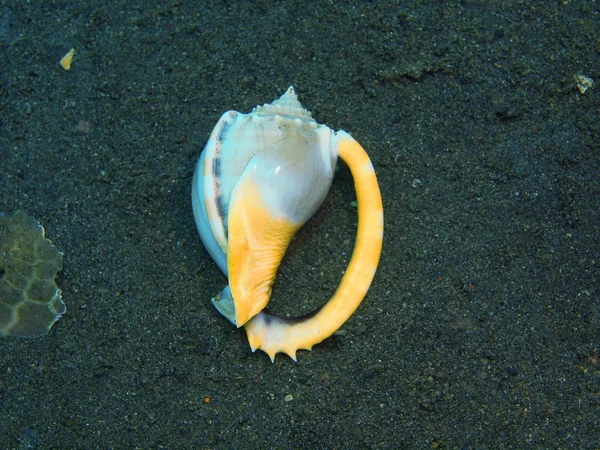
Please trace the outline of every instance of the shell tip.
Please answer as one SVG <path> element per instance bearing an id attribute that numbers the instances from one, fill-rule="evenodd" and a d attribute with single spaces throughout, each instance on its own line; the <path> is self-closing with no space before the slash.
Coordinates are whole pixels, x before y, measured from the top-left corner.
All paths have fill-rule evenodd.
<path id="1" fill-rule="evenodd" d="M 280 104 L 283 106 L 287 106 L 299 108 L 303 108 L 302 107 L 297 98 L 294 87 L 290 86 L 281 97 L 273 102 L 273 104 Z"/>

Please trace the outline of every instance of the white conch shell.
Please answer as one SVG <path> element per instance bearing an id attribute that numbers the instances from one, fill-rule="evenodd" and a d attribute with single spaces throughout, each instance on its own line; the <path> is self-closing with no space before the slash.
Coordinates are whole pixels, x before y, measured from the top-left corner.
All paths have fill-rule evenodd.
<path id="1" fill-rule="evenodd" d="M 250 114 L 227 111 L 216 125 L 197 164 L 192 189 L 192 201 L 197 228 L 207 249 L 229 280 L 229 285 L 213 302 L 219 311 L 238 327 L 245 324 L 252 349 L 261 348 L 273 359 L 277 352 L 285 352 L 295 359 L 296 349 L 308 349 L 332 334 L 352 314 L 364 296 L 373 278 L 379 257 L 383 230 L 383 216 L 380 195 L 372 165 L 361 146 L 344 131 L 334 133 L 329 127 L 317 123 L 298 101 L 294 90 L 291 86 L 278 100 L 255 108 Z M 359 200 L 359 230 L 356 248 L 350 266 L 363 272 L 358 274 L 348 270 L 338 292 L 352 286 L 351 292 L 344 292 L 345 306 L 337 305 L 335 300 L 338 293 L 317 313 L 302 321 L 279 318 L 262 311 L 268 303 L 277 269 L 293 235 L 316 211 L 326 196 L 332 181 L 338 153 L 347 161 L 355 178 Z M 368 232 L 361 224 L 370 214 Z M 365 199 L 361 200 L 358 179 L 362 184 Z M 368 261 L 367 265 L 357 262 L 357 250 L 362 261 Z"/>

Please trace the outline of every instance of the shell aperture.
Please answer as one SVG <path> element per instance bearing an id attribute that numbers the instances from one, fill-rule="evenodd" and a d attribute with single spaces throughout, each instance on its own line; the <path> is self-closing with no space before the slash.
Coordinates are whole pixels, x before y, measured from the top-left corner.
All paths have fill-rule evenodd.
<path id="1" fill-rule="evenodd" d="M 273 361 L 276 352 L 285 352 L 295 360 L 296 349 L 307 349 L 333 334 L 354 311 L 363 299 L 375 273 L 381 249 L 383 218 L 380 194 L 373 168 L 364 150 L 350 135 L 342 131 L 335 133 L 325 125 L 317 124 L 297 100 L 294 90 L 291 86 L 280 98 L 272 103 L 256 107 L 249 115 L 231 111 L 224 114 L 215 127 L 197 164 L 192 189 L 192 201 L 197 228 L 206 248 L 229 280 L 229 284 L 213 302 L 217 309 L 238 327 L 245 325 L 252 350 L 259 348 L 267 352 Z M 279 318 L 263 311 L 269 300 L 277 269 L 294 234 L 316 211 L 326 196 L 332 181 L 338 154 L 350 167 L 357 188 L 359 216 L 357 243 L 350 265 L 334 297 L 314 314 L 303 320 Z"/>

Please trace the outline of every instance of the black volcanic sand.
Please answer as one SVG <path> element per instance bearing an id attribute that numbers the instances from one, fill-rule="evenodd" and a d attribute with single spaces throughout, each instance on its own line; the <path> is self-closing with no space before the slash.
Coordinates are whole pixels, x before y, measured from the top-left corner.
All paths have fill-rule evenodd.
<path id="1" fill-rule="evenodd" d="M 20 209 L 39 220 L 66 257 L 58 279 L 68 311 L 45 338 L 0 340 L 0 449 L 186 448 L 203 449 L 596 448 L 600 445 L 600 303 L 599 299 L 600 7 L 596 1 L 515 2 L 507 1 L 413 2 L 205 2 L 107 2 L 3 2 L 0 8 L 0 211 L 11 214 Z M 228 108 L 246 112 L 281 95 L 290 84 L 318 121 L 351 133 L 370 153 L 380 181 L 386 216 L 384 248 L 378 273 L 364 303 L 343 328 L 345 333 L 299 354 L 298 364 L 280 354 L 273 365 L 264 352 L 251 353 L 244 332 L 233 328 L 207 301 L 227 283 L 200 243 L 191 211 L 190 188 L 194 166 L 215 122 Z M 276 281 L 273 310 L 282 313 L 304 314 L 324 302 L 334 291 L 352 251 L 356 224 L 352 178 L 341 166 L 325 205 L 293 241 Z M 77 51 L 70 71 L 63 70 L 57 62 L 72 47 Z M 576 88 L 577 74 L 597 80 L 584 95 Z"/>

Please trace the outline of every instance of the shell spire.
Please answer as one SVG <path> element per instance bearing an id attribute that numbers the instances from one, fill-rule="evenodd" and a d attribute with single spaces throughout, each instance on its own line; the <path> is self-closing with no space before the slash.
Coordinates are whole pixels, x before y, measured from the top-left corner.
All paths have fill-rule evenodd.
<path id="1" fill-rule="evenodd" d="M 290 86 L 284 94 L 282 94 L 280 98 L 272 102 L 272 105 L 281 105 L 282 107 L 295 108 L 303 108 L 300 102 L 299 102 L 293 86 Z"/>
<path id="2" fill-rule="evenodd" d="M 293 86 L 290 86 L 282 96 L 271 103 L 256 107 L 252 112 L 262 115 L 277 115 L 297 118 L 306 121 L 314 121 L 310 112 L 303 108 L 297 97 Z"/>

